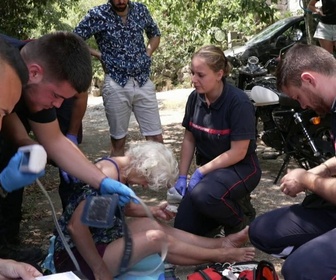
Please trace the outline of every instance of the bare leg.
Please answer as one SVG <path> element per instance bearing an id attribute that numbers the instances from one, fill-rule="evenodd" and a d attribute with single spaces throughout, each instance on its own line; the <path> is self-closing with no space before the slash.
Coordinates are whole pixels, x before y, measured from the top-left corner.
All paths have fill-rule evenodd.
<path id="1" fill-rule="evenodd" d="M 158 134 L 158 135 L 149 136 L 145 136 L 146 140 L 148 141 L 148 140 L 156 142 L 163 143 L 163 138 L 162 134 Z"/>
<path id="2" fill-rule="evenodd" d="M 132 252 L 131 261 L 130 259 L 129 267 L 133 266 L 141 260 L 146 257 L 157 253 L 161 253 L 162 249 L 162 245 L 166 240 L 166 236 L 164 232 L 155 230 L 147 230 L 149 231 L 132 234 L 133 245 Z M 109 269 L 114 276 L 118 274 L 118 272 L 121 262 L 121 257 L 124 252 L 124 238 L 120 238 L 110 243 L 106 249 L 104 254 L 103 259 Z"/>
<path id="3" fill-rule="evenodd" d="M 248 240 L 248 227 L 237 233 L 221 238 L 209 238 L 195 235 L 175 228 L 165 224 L 156 222 L 147 218 L 139 218 L 133 220 L 128 224 L 131 232 L 133 233 L 145 231 L 152 229 L 157 229 L 161 230 L 167 234 L 180 241 L 188 244 L 197 246 L 200 248 L 219 248 L 223 247 L 232 248 L 232 247 L 236 248 L 241 246 L 245 244 Z"/>
<path id="4" fill-rule="evenodd" d="M 126 137 L 120 139 L 116 139 L 112 137 L 111 138 L 111 147 L 110 156 L 123 156 L 125 152 Z M 162 134 L 158 134 L 160 135 L 149 136 L 145 136 L 146 140 L 149 140 L 161 143 L 163 143 L 163 138 Z"/>
<path id="5" fill-rule="evenodd" d="M 123 156 L 125 151 L 125 149 L 126 137 L 120 139 L 116 139 L 112 137 L 111 138 L 111 147 L 110 156 Z"/>
<path id="6" fill-rule="evenodd" d="M 220 239 L 222 243 L 222 247 L 239 247 L 246 243 L 248 240 L 248 227 L 247 225 L 244 229 L 236 233 L 228 235 L 228 236 L 222 238 L 218 238 Z"/>
<path id="7" fill-rule="evenodd" d="M 145 257 L 157 253 L 161 253 L 162 244 L 167 244 L 168 248 L 167 261 L 173 264 L 180 265 L 195 265 L 210 262 L 224 262 L 245 261 L 252 260 L 255 255 L 255 250 L 253 247 L 241 248 L 214 248 L 216 249 L 203 248 L 183 242 L 171 236 L 167 236 L 163 231 L 157 230 L 147 230 L 149 231 L 133 234 L 133 249 L 130 266 L 132 266 Z M 109 244 L 104 253 L 103 259 L 107 266 L 114 275 L 117 274 L 123 252 L 124 242 L 123 237 Z"/>
<path id="8" fill-rule="evenodd" d="M 326 50 L 331 53 L 333 53 L 334 42 L 332 41 L 327 40 L 323 39 L 319 39 L 320 46 Z"/>
<path id="9" fill-rule="evenodd" d="M 228 262 L 247 261 L 252 260 L 255 256 L 255 250 L 253 247 L 237 248 L 223 248 L 211 249 L 198 246 L 186 243 L 172 237 L 173 236 L 168 236 L 168 250 L 167 261 L 172 264 L 181 265 L 195 265 L 210 262 L 221 262 L 219 263 Z"/>

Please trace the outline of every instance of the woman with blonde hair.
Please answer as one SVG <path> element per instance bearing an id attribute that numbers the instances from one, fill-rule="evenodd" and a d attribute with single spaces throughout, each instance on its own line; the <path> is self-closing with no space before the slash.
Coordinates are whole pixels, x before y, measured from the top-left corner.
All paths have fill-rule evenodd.
<path id="1" fill-rule="evenodd" d="M 224 226 L 225 234 L 237 232 L 246 226 L 255 216 L 255 211 L 250 202 L 250 194 L 257 186 L 261 177 L 261 171 L 256 153 L 256 139 L 255 110 L 253 105 L 246 94 L 241 90 L 228 83 L 225 78 L 230 73 L 230 64 L 220 47 L 212 45 L 201 47 L 192 57 L 191 66 L 192 83 L 196 89 L 189 96 L 185 109 L 185 114 L 182 124 L 185 128 L 184 138 L 182 144 L 179 168 L 179 178 L 175 185 L 175 189 L 184 196 L 179 206 L 174 226 L 180 229 L 199 235 L 205 236 L 220 226 Z M 187 184 L 188 172 L 195 154 L 197 167 Z"/>

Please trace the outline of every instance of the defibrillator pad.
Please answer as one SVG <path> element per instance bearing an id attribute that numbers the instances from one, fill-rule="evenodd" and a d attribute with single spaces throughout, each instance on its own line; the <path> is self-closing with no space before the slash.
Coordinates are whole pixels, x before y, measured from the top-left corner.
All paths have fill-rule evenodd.
<path id="1" fill-rule="evenodd" d="M 81 221 L 82 223 L 92 227 L 103 228 L 108 228 L 114 226 L 114 218 L 118 209 L 118 205 L 119 197 L 117 193 L 112 195 L 91 196 L 86 199 L 83 214 L 82 212 Z"/>

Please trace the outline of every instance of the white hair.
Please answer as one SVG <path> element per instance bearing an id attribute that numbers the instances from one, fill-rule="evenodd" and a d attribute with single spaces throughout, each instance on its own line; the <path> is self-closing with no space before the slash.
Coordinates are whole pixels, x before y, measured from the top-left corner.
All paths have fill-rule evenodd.
<path id="1" fill-rule="evenodd" d="M 157 190 L 161 188 L 167 188 L 173 186 L 178 176 L 178 164 L 176 159 L 172 151 L 163 144 L 157 142 L 149 141 L 144 142 L 131 144 L 129 148 L 124 154 L 130 158 L 130 163 L 128 167 L 125 171 L 127 177 L 131 170 L 135 170 L 138 174 L 144 176 L 148 183 L 148 187 L 153 190 Z"/>

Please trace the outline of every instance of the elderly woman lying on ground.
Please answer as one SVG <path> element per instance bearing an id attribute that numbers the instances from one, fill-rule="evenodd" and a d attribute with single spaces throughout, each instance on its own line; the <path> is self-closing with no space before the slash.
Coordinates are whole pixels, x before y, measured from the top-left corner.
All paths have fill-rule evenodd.
<path id="1" fill-rule="evenodd" d="M 167 203 L 163 203 L 158 206 L 149 207 L 156 221 L 147 218 L 146 211 L 141 205 L 132 202 L 124 207 L 125 216 L 135 217 L 127 222 L 133 243 L 131 258 L 127 267 L 131 267 L 146 257 L 154 254 L 161 253 L 162 245 L 166 243 L 168 250 L 166 260 L 170 263 L 178 265 L 195 265 L 209 262 L 246 261 L 253 259 L 255 252 L 253 247 L 238 248 L 245 244 L 248 238 L 246 229 L 223 238 L 207 238 L 198 236 L 173 228 L 162 221 L 172 219 L 176 215 L 166 209 Z M 81 270 L 88 279 L 113 279 L 118 273 L 124 251 L 125 243 L 122 228 L 122 221 L 115 217 L 114 226 L 109 228 L 97 228 L 89 227 L 81 222 L 81 218 L 86 200 L 90 196 L 100 195 L 98 191 L 86 185 L 73 196 L 60 220 L 60 224 L 68 242 L 80 266 Z M 177 163 L 172 152 L 162 144 L 154 142 L 148 141 L 132 145 L 124 156 L 101 159 L 96 165 L 109 177 L 120 181 L 125 184 L 142 186 L 154 189 L 161 187 L 168 187 L 173 185 L 177 176 Z M 54 259 L 57 272 L 76 270 L 59 237 L 58 236 L 55 243 L 55 252 Z"/>

